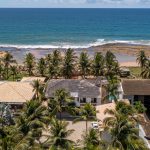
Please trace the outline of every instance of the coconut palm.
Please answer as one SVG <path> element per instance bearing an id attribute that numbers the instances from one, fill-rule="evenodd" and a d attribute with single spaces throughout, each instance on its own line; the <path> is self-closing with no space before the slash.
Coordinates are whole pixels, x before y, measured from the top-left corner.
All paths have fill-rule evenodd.
<path id="1" fill-rule="evenodd" d="M 24 62 L 28 72 L 29 76 L 33 75 L 33 69 L 35 65 L 35 58 L 33 54 L 32 53 L 28 53 L 27 55 L 26 53 L 25 60 Z"/>
<path id="2" fill-rule="evenodd" d="M 7 52 L 4 56 L 2 60 L 3 60 L 4 66 L 5 76 L 6 74 L 5 78 L 8 79 L 9 75 L 9 70 L 11 62 L 12 63 L 16 63 L 16 62 L 13 58 L 13 56 L 9 53 Z"/>
<path id="3" fill-rule="evenodd" d="M 88 121 L 95 120 L 96 120 L 96 111 L 95 107 L 91 104 L 90 103 L 86 103 L 84 106 L 79 109 L 79 112 L 80 116 L 76 119 L 74 121 L 75 124 L 76 122 L 84 120 L 86 124 L 84 125 L 86 125 L 85 129 L 86 127 L 86 135 L 88 132 Z"/>
<path id="4" fill-rule="evenodd" d="M 93 62 L 92 68 L 94 76 L 97 76 L 95 77 L 103 75 L 104 63 L 104 58 L 102 54 L 100 53 L 102 52 L 97 52 L 94 57 Z"/>
<path id="5" fill-rule="evenodd" d="M 54 94 L 54 98 L 51 98 L 49 102 L 49 107 L 51 108 L 49 108 L 51 112 L 51 114 L 55 114 L 59 113 L 59 119 L 62 120 L 62 111 L 64 110 L 68 110 L 68 103 L 72 102 L 72 99 L 69 94 L 65 89 L 59 89 L 57 90 L 56 90 Z"/>
<path id="6" fill-rule="evenodd" d="M 33 90 L 35 93 L 36 99 L 38 99 L 42 96 L 41 93 L 42 95 L 42 90 L 44 90 L 43 86 L 45 86 L 39 81 L 41 80 L 34 80 L 32 84 L 33 88 Z"/>
<path id="7" fill-rule="evenodd" d="M 85 78 L 87 78 L 85 77 L 89 74 L 90 70 L 90 61 L 87 53 L 85 52 L 81 52 L 79 60 L 79 68 L 84 79 Z"/>
<path id="8" fill-rule="evenodd" d="M 71 150 L 73 146 L 74 142 L 68 139 L 68 137 L 72 134 L 74 130 L 67 130 L 68 123 L 65 121 L 61 121 L 53 118 L 51 121 L 50 135 L 46 141 L 45 141 L 43 145 L 45 146 L 43 147 L 50 147 L 50 150 Z"/>
<path id="9" fill-rule="evenodd" d="M 140 137 L 139 137 L 138 133 L 138 129 L 136 127 L 137 123 L 132 120 L 129 119 L 127 115 L 126 116 L 121 114 L 118 112 L 114 110 L 105 109 L 107 110 L 104 112 L 110 115 L 110 117 L 105 118 L 103 122 L 105 127 L 105 130 L 109 132 L 111 136 L 111 146 L 114 148 L 121 150 L 140 150 L 145 150 L 147 149 L 144 143 Z"/>
<path id="10" fill-rule="evenodd" d="M 148 66 L 147 66 L 149 62 L 148 62 L 148 59 L 147 56 L 146 56 L 144 51 L 140 51 L 139 54 L 137 55 L 137 60 L 136 60 L 140 66 L 141 68 L 141 75 L 143 79 L 145 76 L 143 72 L 145 72 L 145 70 L 147 70 L 147 68 Z M 145 67 L 147 67 L 145 68 Z M 147 71 L 146 72 L 147 72 Z"/>
<path id="11" fill-rule="evenodd" d="M 141 74 L 142 78 L 147 79 L 149 79 L 150 77 L 150 60 L 147 60 L 144 65 L 144 69 L 143 67 L 142 70 Z"/>
<path id="12" fill-rule="evenodd" d="M 53 78 L 54 76 L 56 79 L 59 74 L 60 76 L 60 71 L 61 57 L 60 51 L 56 50 L 55 49 L 51 55 L 48 66 L 48 72 L 50 77 Z"/>
<path id="13" fill-rule="evenodd" d="M 19 133 L 21 137 L 20 136 L 20 141 L 24 141 L 25 140 L 29 141 L 30 145 L 30 146 L 34 145 L 35 141 L 39 141 L 42 135 L 42 132 L 47 125 L 49 124 L 50 120 L 50 118 L 49 118 L 46 106 L 43 106 L 41 102 L 33 100 L 31 100 L 27 102 L 24 107 L 23 110 L 20 115 L 17 119 L 16 124 L 16 128 L 18 129 L 18 133 Z"/>
<path id="14" fill-rule="evenodd" d="M 44 58 L 40 58 L 37 64 L 37 67 L 38 71 L 42 77 L 44 76 L 46 68 L 46 63 Z"/>
<path id="15" fill-rule="evenodd" d="M 73 50 L 72 49 L 68 49 L 65 53 L 64 62 L 62 69 L 62 73 L 65 78 L 67 79 L 72 77 L 75 67 L 75 58 L 76 58 Z"/>
<path id="16" fill-rule="evenodd" d="M 104 75 L 109 76 L 121 75 L 120 74 L 120 69 L 118 61 L 117 62 L 116 57 L 112 52 L 108 51 L 107 52 L 105 56 L 105 60 L 106 70 L 106 74 Z"/>
<path id="17" fill-rule="evenodd" d="M 107 94 L 104 98 L 105 101 L 106 99 L 110 101 L 114 100 L 116 103 L 118 99 L 118 92 L 119 80 L 117 76 L 108 76 L 107 78 L 108 84 L 105 86 L 104 87 L 106 90 Z"/>
<path id="18" fill-rule="evenodd" d="M 138 55 L 137 56 L 137 61 L 141 68 L 143 69 L 147 60 L 147 58 L 144 51 L 140 51 Z"/>
<path id="19" fill-rule="evenodd" d="M 92 129 L 90 129 L 88 134 L 84 133 L 82 136 L 82 141 L 80 142 L 82 142 L 84 146 L 84 150 L 102 150 L 104 148 L 104 144 L 100 138 L 100 132 L 99 134 L 98 130 Z"/>
<path id="20" fill-rule="evenodd" d="M 11 74 L 13 77 L 13 81 L 14 81 L 18 74 L 18 70 L 17 66 L 10 66 Z"/>

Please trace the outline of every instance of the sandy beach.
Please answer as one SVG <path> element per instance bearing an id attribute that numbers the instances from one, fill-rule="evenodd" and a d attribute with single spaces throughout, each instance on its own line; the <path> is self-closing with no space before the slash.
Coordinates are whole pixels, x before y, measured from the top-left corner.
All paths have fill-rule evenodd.
<path id="1" fill-rule="evenodd" d="M 120 66 L 134 67 L 137 67 L 138 65 L 136 61 L 136 57 L 139 52 L 139 51 L 144 50 L 147 56 L 150 56 L 150 46 L 146 45 L 138 45 L 119 43 L 111 43 L 109 44 L 101 45 L 93 47 L 85 48 L 87 49 L 83 48 L 74 49 L 77 55 L 83 50 L 88 52 L 88 53 L 91 57 L 95 55 L 93 54 L 96 52 L 101 52 L 104 54 L 109 50 L 113 52 L 116 55 L 118 62 L 119 60 Z M 30 52 L 34 54 L 36 58 L 39 58 L 44 56 L 48 54 L 49 53 L 50 53 L 55 49 L 44 49 L 40 48 L 36 49 L 30 48 L 22 49 L 14 48 L 13 46 L 12 51 L 10 47 L 8 50 L 5 48 L 1 47 L 0 50 L 0 57 L 4 55 L 6 51 L 8 51 L 13 54 L 13 55 L 18 62 L 21 63 L 23 62 L 24 57 L 26 53 Z M 60 51 L 64 51 L 67 49 L 59 48 Z"/>

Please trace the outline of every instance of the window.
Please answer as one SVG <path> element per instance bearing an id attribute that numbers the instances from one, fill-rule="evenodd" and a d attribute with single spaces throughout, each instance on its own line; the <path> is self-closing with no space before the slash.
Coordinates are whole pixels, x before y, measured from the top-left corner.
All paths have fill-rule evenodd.
<path id="1" fill-rule="evenodd" d="M 92 98 L 91 101 L 91 103 L 97 103 L 97 98 Z"/>
<path id="2" fill-rule="evenodd" d="M 86 98 L 80 98 L 80 103 L 86 103 Z"/>

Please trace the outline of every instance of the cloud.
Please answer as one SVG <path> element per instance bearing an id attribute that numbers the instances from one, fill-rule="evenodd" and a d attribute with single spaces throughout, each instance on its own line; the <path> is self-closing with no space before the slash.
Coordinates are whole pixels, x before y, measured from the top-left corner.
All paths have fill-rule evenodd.
<path id="1" fill-rule="evenodd" d="M 0 6 L 5 7 L 150 7 L 150 0 L 0 0 Z"/>

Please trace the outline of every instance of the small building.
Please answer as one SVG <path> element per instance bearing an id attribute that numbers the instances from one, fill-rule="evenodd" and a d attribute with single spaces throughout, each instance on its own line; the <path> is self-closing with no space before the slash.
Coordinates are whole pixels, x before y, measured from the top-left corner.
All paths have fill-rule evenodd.
<path id="1" fill-rule="evenodd" d="M 22 106 L 26 101 L 31 100 L 34 96 L 35 93 L 33 92 L 33 88 L 30 82 L 15 82 L 7 81 L 3 81 L 1 82 L 0 83 L 0 103 L 4 103 L 9 104 L 12 106 L 22 107 Z"/>
<path id="2" fill-rule="evenodd" d="M 145 107 L 150 108 L 150 80 L 148 79 L 125 79 L 123 80 L 122 81 L 122 94 L 124 99 L 129 99 L 132 104 L 137 101 L 141 101 L 145 106 Z"/>
<path id="3" fill-rule="evenodd" d="M 49 98 L 53 98 L 54 96 L 55 91 L 59 89 L 64 89 L 69 92 L 70 96 L 74 98 L 76 105 L 78 106 L 82 105 L 86 103 L 92 103 L 94 105 L 100 105 L 101 103 L 101 89 L 98 83 L 97 80 L 85 80 L 67 79 L 52 79 L 47 83 L 46 92 L 46 97 Z"/>

